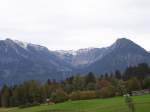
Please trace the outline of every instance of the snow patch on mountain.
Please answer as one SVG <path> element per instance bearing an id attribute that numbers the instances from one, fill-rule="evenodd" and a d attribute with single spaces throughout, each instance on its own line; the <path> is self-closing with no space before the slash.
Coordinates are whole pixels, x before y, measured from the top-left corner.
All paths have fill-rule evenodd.
<path id="1" fill-rule="evenodd" d="M 19 41 L 18 40 L 14 40 L 15 43 L 21 47 L 25 49 L 27 49 L 28 45 L 28 43 Z"/>
<path id="2" fill-rule="evenodd" d="M 74 50 L 57 50 L 54 52 L 60 53 L 62 55 L 67 55 L 65 54 L 73 55 L 77 55 L 77 52 Z"/>
<path id="3" fill-rule="evenodd" d="M 32 47 L 37 51 L 49 50 L 47 48 L 39 45 L 31 44 L 29 42 L 28 46 Z"/>

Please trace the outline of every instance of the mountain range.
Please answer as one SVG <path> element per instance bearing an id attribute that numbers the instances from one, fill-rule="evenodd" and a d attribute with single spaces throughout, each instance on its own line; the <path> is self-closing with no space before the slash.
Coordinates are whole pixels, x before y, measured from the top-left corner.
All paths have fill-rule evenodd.
<path id="1" fill-rule="evenodd" d="M 76 51 L 71 50 L 67 51 L 62 50 L 52 51 L 43 46 L 31 44 L 32 43 L 26 43 L 16 40 L 7 39 L 5 40 L 0 40 L 0 86 L 6 83 L 10 85 L 17 84 L 27 80 L 35 79 L 36 80 L 44 81 L 48 79 L 62 80 L 75 74 L 86 74 L 89 72 L 93 72 L 98 75 L 108 72 L 107 73 L 113 72 L 116 70 L 124 71 L 128 66 L 138 65 L 136 64 L 142 63 L 144 62 L 149 64 L 150 66 L 150 53 L 143 48 L 132 41 L 128 39 L 124 38 L 120 38 L 114 43 L 111 46 L 103 48 L 90 48 L 80 49 Z"/>

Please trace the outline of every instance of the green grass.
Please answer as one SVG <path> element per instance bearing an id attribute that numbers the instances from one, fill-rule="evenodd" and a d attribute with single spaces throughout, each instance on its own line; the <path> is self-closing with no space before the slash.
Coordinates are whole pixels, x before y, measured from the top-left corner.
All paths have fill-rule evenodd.
<path id="1" fill-rule="evenodd" d="M 125 103 L 124 102 L 124 98 L 122 97 L 114 97 L 116 98 L 102 99 L 89 100 L 79 101 L 70 101 L 63 103 L 51 105 L 43 105 L 35 107 L 33 107 L 22 109 L 16 108 L 12 108 L 0 109 L 0 112 L 129 112 L 127 107 Z M 137 96 L 133 97 L 134 103 L 135 101 L 136 112 L 149 112 L 150 110 L 150 95 L 145 95 L 143 96 Z"/>

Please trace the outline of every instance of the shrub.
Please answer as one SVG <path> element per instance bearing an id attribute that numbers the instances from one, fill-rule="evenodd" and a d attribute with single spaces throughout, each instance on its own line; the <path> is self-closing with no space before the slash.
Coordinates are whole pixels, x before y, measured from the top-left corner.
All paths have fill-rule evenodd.
<path id="1" fill-rule="evenodd" d="M 80 99 L 82 100 L 93 99 L 97 97 L 95 96 L 97 96 L 95 91 L 82 91 L 84 92 L 80 92 Z"/>
<path id="2" fill-rule="evenodd" d="M 147 77 L 144 81 L 144 87 L 147 88 L 145 89 L 150 88 L 150 77 Z"/>
<path id="3" fill-rule="evenodd" d="M 78 91 L 76 92 L 72 92 L 69 96 L 70 99 L 73 100 L 80 100 L 80 92 Z"/>
<path id="4" fill-rule="evenodd" d="M 127 89 L 129 92 L 132 91 L 136 91 L 141 89 L 141 85 L 139 81 L 135 76 L 134 78 L 132 78 L 127 81 L 126 80 L 126 85 Z"/>
<path id="5" fill-rule="evenodd" d="M 53 94 L 52 92 L 51 99 L 54 103 L 58 103 L 63 102 L 68 100 L 68 96 L 67 93 L 62 90 L 59 90 L 54 93 Z"/>
<path id="6" fill-rule="evenodd" d="M 87 90 L 95 90 L 96 88 L 96 84 L 94 83 L 88 83 L 86 87 L 87 87 Z"/>
<path id="7" fill-rule="evenodd" d="M 100 90 L 100 94 L 99 94 L 101 98 L 106 98 L 115 96 L 115 87 L 114 87 L 110 85 L 111 86 L 105 87 L 104 87 Z"/>
<path id="8" fill-rule="evenodd" d="M 70 99 L 73 100 L 84 100 L 93 99 L 97 97 L 96 92 L 94 91 L 77 91 L 79 92 L 74 92 L 70 94 Z"/>

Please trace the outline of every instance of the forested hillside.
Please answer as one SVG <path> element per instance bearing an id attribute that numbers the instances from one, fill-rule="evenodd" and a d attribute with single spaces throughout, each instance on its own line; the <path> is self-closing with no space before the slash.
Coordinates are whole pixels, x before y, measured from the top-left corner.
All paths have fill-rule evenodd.
<path id="1" fill-rule="evenodd" d="M 0 106 L 3 107 L 9 107 L 18 106 L 23 107 L 35 105 L 38 105 L 47 101 L 47 98 L 51 103 L 55 103 L 64 102 L 70 100 L 82 100 L 100 98 L 105 98 L 117 96 L 121 96 L 127 93 L 132 93 L 132 91 L 137 91 L 150 88 L 150 69 L 147 64 L 143 63 L 136 66 L 129 67 L 122 73 L 118 71 L 117 69 L 115 73 L 111 73 L 101 74 L 99 77 L 94 74 L 91 72 L 86 75 L 79 75 L 79 74 L 66 79 L 66 80 L 59 82 L 58 82 L 54 80 L 47 79 L 47 83 L 41 83 L 35 80 L 33 80 L 27 81 L 19 85 L 10 86 L 4 85 L 0 92 Z"/>

